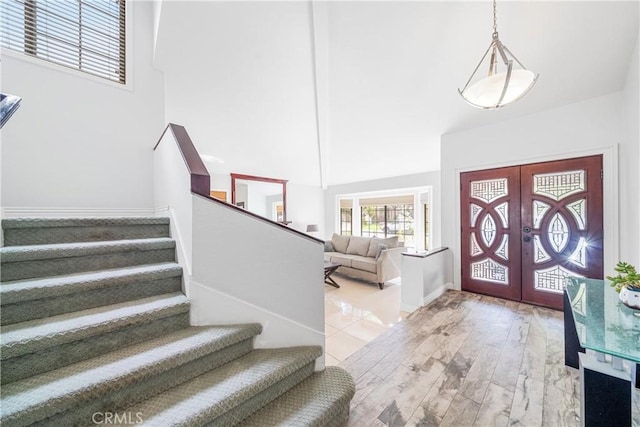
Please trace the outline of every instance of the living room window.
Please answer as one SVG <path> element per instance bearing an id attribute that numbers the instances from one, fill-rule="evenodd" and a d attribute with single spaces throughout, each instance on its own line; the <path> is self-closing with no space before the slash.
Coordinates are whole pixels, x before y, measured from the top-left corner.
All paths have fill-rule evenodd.
<path id="1" fill-rule="evenodd" d="M 429 207 L 428 203 L 424 203 L 423 205 L 424 229 L 424 248 L 425 250 L 429 250 Z"/>
<path id="2" fill-rule="evenodd" d="M 409 196 L 398 196 L 361 200 L 361 235 L 367 237 L 377 237 L 384 238 L 392 236 L 398 236 L 400 242 L 403 242 L 405 246 L 415 246 L 415 220 L 413 195 Z"/>
<path id="3" fill-rule="evenodd" d="M 352 200 L 340 200 L 340 235 L 352 235 L 353 229 L 353 221 L 352 210 L 353 212 L 352 204 Z"/>
<path id="4" fill-rule="evenodd" d="M 125 65 L 125 0 L 82 0 L 70 1 L 48 0 L 1 0 L 1 46 L 8 49 L 122 84 L 126 84 Z"/>

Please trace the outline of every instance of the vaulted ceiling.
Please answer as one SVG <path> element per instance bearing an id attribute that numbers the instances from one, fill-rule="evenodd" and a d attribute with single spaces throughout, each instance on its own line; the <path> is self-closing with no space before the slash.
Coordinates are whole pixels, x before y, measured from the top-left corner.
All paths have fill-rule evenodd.
<path id="1" fill-rule="evenodd" d="M 492 10 L 491 1 L 262 2 L 164 1 L 158 10 L 155 65 L 165 72 L 165 119 L 186 126 L 200 152 L 224 160 L 207 163 L 210 173 L 236 172 L 287 179 L 294 182 L 324 186 L 440 169 L 440 136 L 448 132 L 483 125 L 622 90 L 632 52 L 638 39 L 639 3 L 635 1 L 553 1 L 503 1 L 498 3 L 498 29 L 501 39 L 528 68 L 541 74 L 534 91 L 518 102 L 498 111 L 477 110 L 467 105 L 456 91 L 465 83 L 491 40 Z"/>

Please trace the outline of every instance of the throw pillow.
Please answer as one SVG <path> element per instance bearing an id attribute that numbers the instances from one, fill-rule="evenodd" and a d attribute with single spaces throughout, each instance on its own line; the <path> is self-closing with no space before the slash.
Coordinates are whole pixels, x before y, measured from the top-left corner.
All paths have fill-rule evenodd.
<path id="1" fill-rule="evenodd" d="M 383 250 L 388 249 L 388 247 L 387 245 L 383 243 L 379 243 L 377 246 L 377 249 L 375 259 L 378 260 Z"/>
<path id="2" fill-rule="evenodd" d="M 350 236 L 345 236 L 339 235 L 334 233 L 331 238 L 331 242 L 336 252 L 345 253 L 346 253 L 350 238 Z"/>
<path id="3" fill-rule="evenodd" d="M 335 250 L 333 245 L 331 241 L 325 241 L 324 244 L 324 252 L 334 252 Z"/>
<path id="4" fill-rule="evenodd" d="M 370 244 L 371 238 L 355 236 L 352 236 L 350 239 L 346 254 L 350 254 L 363 256 L 367 256 Z"/>
<path id="5" fill-rule="evenodd" d="M 368 252 L 366 256 L 370 257 L 374 257 L 376 256 L 378 244 L 385 244 L 388 248 L 392 248 L 399 247 L 398 240 L 398 236 L 394 236 L 383 239 L 379 238 L 373 238 L 371 241 Z"/>

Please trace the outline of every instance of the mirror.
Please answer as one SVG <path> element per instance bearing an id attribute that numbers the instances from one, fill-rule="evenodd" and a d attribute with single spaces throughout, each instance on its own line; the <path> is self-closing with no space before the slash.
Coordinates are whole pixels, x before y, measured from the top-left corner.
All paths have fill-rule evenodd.
<path id="1" fill-rule="evenodd" d="M 232 204 L 269 219 L 276 222 L 287 224 L 286 209 L 286 180 L 231 173 L 231 194 Z"/>

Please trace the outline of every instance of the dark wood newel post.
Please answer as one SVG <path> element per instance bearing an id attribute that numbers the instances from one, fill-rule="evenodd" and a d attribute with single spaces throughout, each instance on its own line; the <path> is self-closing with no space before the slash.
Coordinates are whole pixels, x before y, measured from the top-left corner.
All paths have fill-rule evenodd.
<path id="1" fill-rule="evenodd" d="M 169 128 L 173 134 L 188 170 L 190 174 L 191 192 L 208 197 L 210 196 L 210 176 L 191 139 L 183 126 L 170 123 L 164 131 L 154 149 L 155 150 Z"/>

